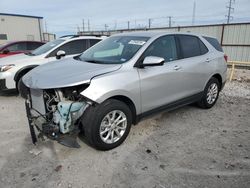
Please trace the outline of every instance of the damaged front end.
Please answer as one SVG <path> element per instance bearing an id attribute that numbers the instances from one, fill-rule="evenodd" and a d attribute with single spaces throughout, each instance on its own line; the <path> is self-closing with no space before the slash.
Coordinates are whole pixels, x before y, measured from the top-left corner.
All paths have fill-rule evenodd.
<path id="1" fill-rule="evenodd" d="M 27 88 L 23 83 L 20 93 L 26 100 L 25 104 L 32 141 L 35 145 L 38 137 L 45 141 L 45 137 L 55 140 L 64 145 L 70 147 L 78 148 L 81 146 L 77 143 L 76 139 L 80 130 L 81 121 L 80 120 L 85 110 L 93 103 L 84 97 L 79 93 L 88 87 L 85 83 L 84 85 L 67 88 L 57 89 L 46 89 L 44 90 Z"/>

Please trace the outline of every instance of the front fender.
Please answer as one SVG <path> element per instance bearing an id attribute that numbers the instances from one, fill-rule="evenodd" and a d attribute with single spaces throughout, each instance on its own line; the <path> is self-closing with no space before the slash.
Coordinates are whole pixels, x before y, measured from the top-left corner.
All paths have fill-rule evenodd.
<path id="1" fill-rule="evenodd" d="M 123 96 L 129 98 L 134 104 L 138 115 L 141 111 L 140 94 L 140 86 L 137 71 L 118 71 L 114 73 L 111 73 L 96 77 L 92 79 L 88 88 L 81 92 L 81 95 L 85 96 L 91 100 L 96 102 L 100 104 L 101 103 L 106 100 L 112 97 L 119 96 Z"/>

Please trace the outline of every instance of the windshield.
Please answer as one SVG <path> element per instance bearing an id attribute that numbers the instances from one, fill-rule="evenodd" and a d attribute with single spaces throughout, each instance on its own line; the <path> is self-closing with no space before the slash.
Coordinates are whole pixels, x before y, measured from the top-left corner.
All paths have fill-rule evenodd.
<path id="1" fill-rule="evenodd" d="M 36 49 L 27 55 L 40 55 L 47 52 L 60 44 L 66 40 L 61 39 L 57 39 L 57 40 L 52 41 L 45 44 Z"/>
<path id="2" fill-rule="evenodd" d="M 105 64 L 120 64 L 125 62 L 131 59 L 140 48 L 146 43 L 149 38 L 147 37 L 125 36 L 115 36 L 113 37 L 107 38 L 107 39 L 97 44 L 86 51 L 79 57 L 80 60 L 89 62 Z"/>

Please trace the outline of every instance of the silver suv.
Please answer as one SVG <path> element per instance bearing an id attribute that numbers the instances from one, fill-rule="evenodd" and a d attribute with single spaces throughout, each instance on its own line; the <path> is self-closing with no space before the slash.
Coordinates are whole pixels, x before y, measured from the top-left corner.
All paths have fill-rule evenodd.
<path id="1" fill-rule="evenodd" d="M 20 86 L 21 94 L 26 100 L 27 115 L 33 143 L 37 143 L 37 135 L 55 140 L 64 145 L 72 147 L 80 147 L 76 140 L 77 136 L 80 131 L 84 134 L 87 143 L 100 150 L 108 150 L 119 146 L 126 138 L 129 133 L 132 124 L 136 124 L 143 118 L 153 113 L 168 110 L 192 103 L 196 103 L 201 107 L 207 109 L 212 107 L 216 102 L 220 92 L 226 81 L 226 73 L 227 69 L 226 58 L 217 40 L 213 38 L 193 34 L 142 32 L 136 32 L 114 35 L 95 45 L 77 57 L 65 59 L 37 67 L 24 76 Z"/>

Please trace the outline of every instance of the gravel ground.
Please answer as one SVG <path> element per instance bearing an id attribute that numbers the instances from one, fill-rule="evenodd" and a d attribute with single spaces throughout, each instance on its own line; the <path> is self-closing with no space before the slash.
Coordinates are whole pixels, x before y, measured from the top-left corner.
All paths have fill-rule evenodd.
<path id="1" fill-rule="evenodd" d="M 26 119 L 23 99 L 16 96 L 0 96 L 0 124 L 1 128 L 0 139 L 1 150 L 0 155 L 0 188 L 15 187 L 19 188 L 40 187 L 67 187 L 88 188 L 101 187 L 108 188 L 112 187 L 137 188 L 163 188 L 196 187 L 227 188 L 231 187 L 240 188 L 249 188 L 250 182 L 250 70 L 243 73 L 240 69 L 235 77 L 236 81 L 227 83 L 216 105 L 212 109 L 203 110 L 193 106 L 187 106 L 173 111 L 160 114 L 142 122 L 138 126 L 133 126 L 127 140 L 118 148 L 105 152 L 97 151 L 79 140 L 81 149 L 71 149 L 51 141 L 41 142 L 36 146 L 32 146 Z M 246 76 L 241 79 L 241 75 Z"/>

